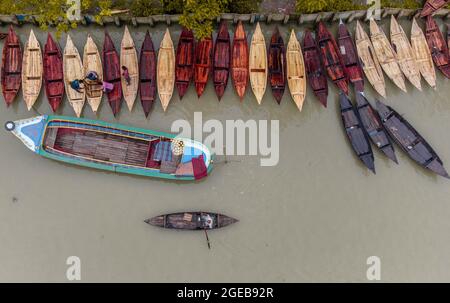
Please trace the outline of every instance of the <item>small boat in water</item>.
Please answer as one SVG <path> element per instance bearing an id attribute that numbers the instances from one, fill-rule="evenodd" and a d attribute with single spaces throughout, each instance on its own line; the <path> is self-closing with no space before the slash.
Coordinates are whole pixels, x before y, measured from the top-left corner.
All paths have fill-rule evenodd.
<path id="1" fill-rule="evenodd" d="M 113 85 L 113 89 L 106 93 L 111 108 L 115 117 L 119 112 L 121 107 L 122 101 L 121 71 L 119 59 L 119 56 L 116 50 L 113 42 L 107 31 L 105 31 L 105 35 L 102 56 L 103 54 L 102 62 L 103 64 L 104 80 L 109 83 Z"/>
<path id="2" fill-rule="evenodd" d="M 17 95 L 20 88 L 21 83 L 22 61 L 22 53 L 19 39 L 14 30 L 12 26 L 10 26 L 8 34 L 5 40 L 2 53 L 1 76 L 1 83 L 3 96 L 7 106 L 11 105 Z"/>
<path id="3" fill-rule="evenodd" d="M 42 54 L 40 45 L 34 34 L 33 29 L 30 32 L 29 38 L 25 46 L 24 50 L 22 66 L 22 83 L 23 97 L 29 111 L 31 109 L 38 97 L 40 93 L 42 84 L 43 66 Z"/>
<path id="4" fill-rule="evenodd" d="M 363 92 L 356 92 L 356 107 L 362 124 L 366 132 L 369 136 L 373 144 L 379 148 L 387 157 L 393 161 L 398 164 L 394 149 L 388 134 L 385 130 L 381 121 L 377 113 L 373 108 L 366 98 Z"/>
<path id="5" fill-rule="evenodd" d="M 414 128 L 410 123 L 394 110 L 390 107 L 379 101 L 377 101 L 377 111 L 386 130 L 394 140 L 409 156 L 413 160 L 423 167 L 426 168 L 443 177 L 450 178 L 443 165 L 442 161 L 433 149 L 425 140 Z"/>
<path id="6" fill-rule="evenodd" d="M 151 37 L 148 30 L 147 30 L 141 49 L 140 53 L 139 72 L 139 91 L 140 95 L 141 103 L 145 116 L 147 117 L 151 109 L 156 98 L 156 61 L 157 63 L 156 54 Z"/>
<path id="7" fill-rule="evenodd" d="M 268 69 L 267 68 L 267 56 L 266 45 L 263 33 L 262 33 L 259 22 L 258 22 L 255 30 L 253 34 L 250 47 L 249 60 L 249 73 L 252 90 L 257 100 L 260 105 L 266 89 Z"/>
<path id="8" fill-rule="evenodd" d="M 86 97 L 89 105 L 94 113 L 96 113 L 98 109 L 102 99 L 103 93 L 102 80 L 103 82 L 103 71 L 100 53 L 91 35 L 89 33 L 84 47 L 83 60 L 84 76 L 87 76 L 89 72 L 95 72 L 99 78 L 95 81 L 92 81 L 88 79 L 85 79 Z"/>
<path id="9" fill-rule="evenodd" d="M 450 0 L 427 0 L 423 7 L 423 8 L 420 15 L 421 17 L 425 17 L 430 15 L 434 13 L 437 10 L 443 7 L 448 3 L 450 2 Z"/>
<path id="10" fill-rule="evenodd" d="M 304 61 L 301 47 L 294 30 L 291 30 L 290 38 L 287 47 L 286 61 L 287 79 L 288 84 L 291 96 L 300 111 L 302 110 L 303 103 L 305 99 L 306 93 L 306 74 Z"/>
<path id="11" fill-rule="evenodd" d="M 305 33 L 303 41 L 303 51 L 306 71 L 309 84 L 313 90 L 315 95 L 323 106 L 327 108 L 328 85 L 326 76 L 323 70 L 320 58 L 319 50 L 317 46 L 316 42 L 309 30 L 305 30 Z"/>
<path id="12" fill-rule="evenodd" d="M 346 95 L 341 91 L 339 95 L 340 106 L 341 116 L 346 134 L 350 142 L 355 153 L 365 166 L 369 169 L 375 174 L 375 170 L 373 153 L 371 147 L 368 136 L 360 119 L 353 105 Z"/>
<path id="13" fill-rule="evenodd" d="M 236 27 L 234 35 L 233 42 L 231 60 L 231 76 L 237 94 L 240 98 L 241 102 L 245 94 L 246 88 L 248 84 L 249 78 L 249 53 L 246 35 L 243 26 L 242 21 L 239 21 Z"/>
<path id="14" fill-rule="evenodd" d="M 432 17 L 433 16 L 428 16 L 426 22 L 426 30 L 425 34 L 429 49 L 434 62 L 438 69 L 448 78 L 450 78 L 450 56 L 448 46 L 436 22 Z"/>
<path id="15" fill-rule="evenodd" d="M 65 88 L 69 102 L 73 109 L 77 117 L 80 117 L 85 101 L 85 88 L 81 85 L 80 89 L 76 90 L 71 87 L 71 81 L 77 80 L 84 79 L 84 72 L 82 63 L 80 55 L 71 38 L 68 34 L 63 56 L 64 76 Z"/>
<path id="16" fill-rule="evenodd" d="M 338 30 L 338 43 L 340 54 L 343 60 L 343 63 L 345 67 L 345 72 L 349 81 L 354 85 L 356 91 L 360 92 L 364 92 L 364 81 L 363 72 L 361 66 L 353 40 L 347 28 L 344 23 L 340 19 Z"/>
<path id="17" fill-rule="evenodd" d="M 54 113 L 60 105 L 64 95 L 65 87 L 64 83 L 63 62 L 63 57 L 60 49 L 53 39 L 51 34 L 48 32 L 47 41 L 44 47 L 43 62 L 43 71 L 44 85 L 48 101 Z"/>
<path id="18" fill-rule="evenodd" d="M 203 93 L 208 81 L 209 76 L 212 65 L 212 58 L 213 42 L 212 37 L 206 37 L 197 43 L 195 51 L 194 79 L 196 91 L 199 98 Z"/>
<path id="19" fill-rule="evenodd" d="M 123 95 L 129 111 L 131 111 L 133 107 L 137 95 L 139 84 L 139 66 L 136 48 L 135 47 L 134 41 L 126 25 L 121 45 L 120 59 L 121 73 L 121 82 Z M 123 67 L 128 71 L 128 79 L 125 78 L 123 74 L 124 72 Z"/>
<path id="20" fill-rule="evenodd" d="M 183 28 L 182 32 L 179 39 L 176 54 L 175 81 L 178 93 L 181 100 L 185 94 L 193 78 L 194 72 L 194 66 L 195 44 L 194 36 L 192 31 L 185 28 Z"/>
<path id="21" fill-rule="evenodd" d="M 220 101 L 225 91 L 228 82 L 231 59 L 231 51 L 230 38 L 228 30 L 226 21 L 222 21 L 220 25 L 214 48 L 213 73 L 213 81 L 217 97 Z"/>
<path id="22" fill-rule="evenodd" d="M 175 56 L 173 43 L 168 29 L 167 28 L 162 41 L 161 42 L 158 55 L 157 68 L 157 85 L 159 97 L 162 105 L 163 110 L 166 111 L 173 94 L 174 87 L 175 81 Z"/>
<path id="23" fill-rule="evenodd" d="M 269 81 L 272 89 L 272 93 L 278 104 L 280 104 L 283 95 L 285 90 L 286 84 L 286 55 L 284 43 L 283 39 L 280 34 L 278 27 L 276 27 L 272 35 L 269 46 L 268 59 L 268 63 Z"/>
<path id="24" fill-rule="evenodd" d="M 190 139 L 180 138 L 175 135 L 105 122 L 65 116 L 50 116 L 45 115 L 32 118 L 7 122 L 4 127 L 17 137 L 31 150 L 35 153 L 51 159 L 77 165 L 113 172 L 176 180 L 196 180 L 206 177 L 212 169 L 212 155 L 209 149 L 201 143 Z"/>
<path id="25" fill-rule="evenodd" d="M 334 38 L 328 30 L 323 22 L 319 22 L 317 33 L 317 41 L 321 56 L 323 64 L 328 75 L 334 84 L 343 92 L 348 95 L 348 80 L 344 68 L 344 63 L 340 55 L 337 44 Z"/>
<path id="26" fill-rule="evenodd" d="M 154 226 L 171 229 L 196 230 L 207 230 L 221 228 L 237 222 L 238 220 L 228 216 L 216 213 L 205 212 L 199 211 L 194 212 L 189 212 L 175 213 L 157 216 L 144 221 L 147 223 Z"/>
<path id="27" fill-rule="evenodd" d="M 436 87 L 436 75 L 432 56 L 429 48 L 424 34 L 422 30 L 417 23 L 415 17 L 412 22 L 411 35 L 411 44 L 419 71 L 430 86 L 435 89 Z"/>

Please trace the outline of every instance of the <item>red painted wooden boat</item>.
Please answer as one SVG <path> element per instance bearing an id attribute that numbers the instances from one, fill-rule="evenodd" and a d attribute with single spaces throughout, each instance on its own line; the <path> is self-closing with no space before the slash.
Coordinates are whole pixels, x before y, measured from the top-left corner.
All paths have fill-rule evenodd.
<path id="1" fill-rule="evenodd" d="M 8 106 L 13 102 L 20 88 L 21 82 L 22 58 L 22 53 L 19 39 L 14 30 L 12 26 L 10 26 L 8 34 L 4 43 L 3 50 L 1 70 L 1 80 L 2 90 L 5 101 Z"/>
<path id="2" fill-rule="evenodd" d="M 337 44 L 334 38 L 331 34 L 326 27 L 323 22 L 319 22 L 317 34 L 317 41 L 321 56 L 323 64 L 328 75 L 335 85 L 343 92 L 348 95 L 348 80 L 345 73 L 344 68 L 344 64 L 342 58 L 339 53 Z"/>
<path id="3" fill-rule="evenodd" d="M 53 39 L 51 34 L 49 33 L 47 37 L 47 41 L 44 47 L 43 62 L 43 71 L 44 85 L 48 101 L 54 113 L 56 112 L 62 101 L 64 95 L 65 87 L 64 83 L 63 64 L 63 57 L 60 49 L 56 42 Z"/>
<path id="4" fill-rule="evenodd" d="M 328 86 L 327 79 L 323 70 L 322 65 L 320 59 L 319 50 L 317 46 L 316 42 L 309 30 L 306 30 L 303 41 L 303 52 L 307 77 L 309 83 L 314 93 L 323 106 L 327 107 Z"/>
<path id="5" fill-rule="evenodd" d="M 218 34 L 215 43 L 214 49 L 213 72 L 213 80 L 216 94 L 220 102 L 222 96 L 227 86 L 229 75 L 230 66 L 231 52 L 230 38 L 228 30 L 226 21 L 222 21 L 220 25 Z"/>
<path id="6" fill-rule="evenodd" d="M 141 103 L 146 117 L 147 117 L 152 107 L 154 101 L 156 97 L 156 55 L 151 37 L 148 30 L 147 30 L 141 49 L 140 55 L 139 70 L 139 88 Z"/>
<path id="7" fill-rule="evenodd" d="M 119 60 L 119 56 L 115 48 L 114 44 L 109 35 L 105 30 L 105 38 L 102 52 L 103 56 L 102 61 L 103 63 L 104 81 L 108 82 L 113 84 L 113 89 L 109 92 L 107 92 L 108 101 L 115 117 L 120 110 L 122 101 L 121 73 L 120 63 Z"/>
<path id="8" fill-rule="evenodd" d="M 450 64 L 449 51 L 447 43 L 444 38 L 437 24 L 432 16 L 428 16 L 426 22 L 426 30 L 425 34 L 428 45 L 435 64 L 444 75 L 448 78 L 450 78 Z"/>
<path id="9" fill-rule="evenodd" d="M 428 0 L 423 7 L 423 8 L 420 15 L 421 17 L 425 17 L 430 15 L 450 2 L 450 0 Z"/>
<path id="10" fill-rule="evenodd" d="M 286 82 L 286 52 L 283 39 L 280 34 L 278 27 L 276 27 L 271 38 L 269 48 L 268 57 L 268 61 L 269 79 L 273 95 L 276 100 L 279 105 L 285 90 Z"/>
<path id="11" fill-rule="evenodd" d="M 249 61 L 249 53 L 246 35 L 243 26 L 242 21 L 239 21 L 236 27 L 233 40 L 232 52 L 231 61 L 231 75 L 235 89 L 242 102 L 249 79 L 249 73 L 248 69 Z"/>
<path id="12" fill-rule="evenodd" d="M 212 56 L 213 42 L 212 38 L 208 37 L 201 40 L 197 45 L 195 52 L 195 61 L 194 72 L 195 86 L 197 93 L 198 97 L 200 97 L 204 91 L 207 83 L 211 67 Z"/>
<path id="13" fill-rule="evenodd" d="M 194 71 L 194 67 L 195 43 L 194 36 L 192 31 L 184 28 L 180 36 L 177 48 L 176 57 L 175 80 L 176 85 L 180 99 L 182 99 L 186 92 L 193 77 Z"/>
<path id="14" fill-rule="evenodd" d="M 358 57 L 355 45 L 351 36 L 347 28 L 344 23 L 340 20 L 338 31 L 338 38 L 339 50 L 342 57 L 345 68 L 345 72 L 348 79 L 354 86 L 357 91 L 362 92 L 364 91 L 364 80 L 362 68 Z"/>

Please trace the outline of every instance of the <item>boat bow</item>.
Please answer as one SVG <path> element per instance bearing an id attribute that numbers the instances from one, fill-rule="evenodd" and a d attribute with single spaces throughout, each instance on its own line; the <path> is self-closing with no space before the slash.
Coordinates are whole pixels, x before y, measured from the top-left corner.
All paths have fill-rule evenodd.
<path id="1" fill-rule="evenodd" d="M 25 146 L 34 152 L 39 153 L 41 139 L 46 125 L 46 116 L 38 116 L 32 118 L 6 122 L 5 125 L 6 130 L 11 132 L 24 143 Z"/>

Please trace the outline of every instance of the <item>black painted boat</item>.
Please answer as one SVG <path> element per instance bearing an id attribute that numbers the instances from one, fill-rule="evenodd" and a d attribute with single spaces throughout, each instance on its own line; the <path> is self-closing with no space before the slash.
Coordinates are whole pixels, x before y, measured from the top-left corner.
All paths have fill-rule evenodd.
<path id="1" fill-rule="evenodd" d="M 216 213 L 203 212 L 199 211 L 197 212 L 186 212 L 167 214 L 158 216 L 145 220 L 145 222 L 151 225 L 160 227 L 165 228 L 173 229 L 196 230 L 215 229 L 227 226 L 234 223 L 238 221 L 238 220 L 228 216 Z"/>
<path id="2" fill-rule="evenodd" d="M 375 111 L 362 92 L 356 92 L 356 107 L 361 121 L 365 130 L 369 136 L 373 144 L 379 148 L 387 157 L 393 161 L 398 164 L 393 145 L 376 111 Z"/>
<path id="3" fill-rule="evenodd" d="M 361 121 L 353 105 L 347 96 L 342 92 L 340 92 L 339 99 L 340 106 L 341 116 L 346 134 L 351 144 L 354 151 L 363 164 L 375 174 L 375 170 L 373 153 L 371 147 L 368 136 L 364 129 Z"/>
<path id="4" fill-rule="evenodd" d="M 445 169 L 441 160 L 434 150 L 420 134 L 415 130 L 413 126 L 392 108 L 377 100 L 376 104 L 378 113 L 386 130 L 396 143 L 416 162 L 420 165 L 443 177 L 450 178 L 450 177 Z"/>

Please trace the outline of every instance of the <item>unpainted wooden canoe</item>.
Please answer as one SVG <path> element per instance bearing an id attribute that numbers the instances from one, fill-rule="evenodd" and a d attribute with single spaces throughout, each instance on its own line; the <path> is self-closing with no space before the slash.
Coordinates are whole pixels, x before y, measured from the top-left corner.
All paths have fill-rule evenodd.
<path id="1" fill-rule="evenodd" d="M 228 83 L 231 59 L 231 49 L 230 38 L 226 21 L 222 19 L 216 39 L 214 47 L 213 74 L 213 81 L 215 89 L 216 94 L 220 102 Z"/>
<path id="2" fill-rule="evenodd" d="M 122 87 L 123 95 L 129 110 L 131 111 L 132 109 L 137 95 L 139 82 L 139 69 L 137 53 L 133 39 L 126 25 L 121 45 L 120 62 L 122 73 L 121 81 Z M 124 67 L 128 69 L 128 73 L 130 78 L 130 82 L 128 83 L 123 75 Z"/>
<path id="3" fill-rule="evenodd" d="M 195 212 L 175 213 L 157 216 L 146 220 L 145 221 L 147 224 L 159 227 L 171 229 L 196 230 L 204 230 L 215 229 L 227 226 L 236 222 L 239 220 L 221 214 L 199 211 Z"/>
<path id="4" fill-rule="evenodd" d="M 113 89 L 106 93 L 111 108 L 114 115 L 115 116 L 120 112 L 122 101 L 121 71 L 119 59 L 119 56 L 116 50 L 113 42 L 110 36 L 106 30 L 102 53 L 102 59 L 104 76 L 104 80 L 109 83 L 113 85 Z"/>
<path id="5" fill-rule="evenodd" d="M 398 23 L 394 15 L 391 15 L 390 29 L 391 43 L 394 50 L 397 56 L 398 63 L 402 71 L 406 77 L 418 90 L 422 90 L 421 85 L 421 79 L 420 72 L 417 66 L 414 53 L 410 43 L 402 27 Z"/>
<path id="6" fill-rule="evenodd" d="M 420 15 L 421 17 L 425 17 L 430 15 L 434 13 L 437 10 L 443 7 L 448 3 L 450 2 L 450 0 L 427 0 L 423 7 L 423 8 Z"/>
<path id="7" fill-rule="evenodd" d="M 98 75 L 98 79 L 97 83 L 91 83 L 86 86 L 86 97 L 89 105 L 95 114 L 98 109 L 102 99 L 103 93 L 103 88 L 101 83 L 103 80 L 103 71 L 101 59 L 99 51 L 96 44 L 90 34 L 88 34 L 86 43 L 84 47 L 83 58 L 84 77 L 90 72 L 93 71 Z"/>
<path id="8" fill-rule="evenodd" d="M 156 65 L 157 60 L 156 58 L 156 54 L 152 40 L 148 30 L 147 30 L 141 49 L 140 56 L 139 71 L 140 69 L 139 82 L 139 88 L 141 103 L 145 115 L 147 118 L 151 109 L 156 98 Z"/>
<path id="9" fill-rule="evenodd" d="M 8 34 L 4 42 L 2 54 L 1 79 L 2 93 L 7 106 L 11 105 L 17 95 L 20 88 L 21 82 L 22 60 L 22 53 L 20 45 L 20 41 L 13 28 L 11 24 L 9 29 Z"/>
<path id="10" fill-rule="evenodd" d="M 166 111 L 173 93 L 175 80 L 175 56 L 173 43 L 168 29 L 167 28 L 165 34 L 161 42 L 159 51 L 158 55 L 157 70 L 157 85 L 159 97 L 164 111 Z"/>
<path id="11" fill-rule="evenodd" d="M 40 45 L 34 34 L 33 30 L 30 30 L 29 38 L 25 46 L 24 50 L 22 66 L 22 83 L 23 97 L 29 111 L 31 109 L 38 97 L 40 93 L 42 84 L 43 66 L 42 54 Z"/>
<path id="12" fill-rule="evenodd" d="M 62 101 L 64 94 L 65 87 L 64 86 L 63 60 L 63 56 L 59 47 L 57 43 L 53 40 L 52 35 L 48 32 L 47 41 L 44 47 L 43 64 L 43 71 L 44 85 L 48 101 L 54 113 L 56 112 Z"/>
<path id="13" fill-rule="evenodd" d="M 206 87 L 211 70 L 212 66 L 212 62 L 213 42 L 212 37 L 207 37 L 202 39 L 197 43 L 195 51 L 194 79 L 196 92 L 199 98 L 203 93 Z"/>
<path id="14" fill-rule="evenodd" d="M 236 92 L 242 101 L 245 94 L 246 88 L 248 84 L 249 78 L 249 53 L 246 34 L 243 26 L 242 21 L 239 21 L 236 27 L 234 34 L 232 50 L 231 61 L 231 75 Z"/>
<path id="15" fill-rule="evenodd" d="M 64 79 L 66 91 L 68 98 L 70 104 L 74 110 L 77 117 L 80 117 L 84 105 L 85 99 L 85 91 L 83 85 L 82 85 L 80 92 L 72 88 L 70 84 L 73 80 L 80 80 L 84 79 L 84 72 L 82 63 L 80 55 L 71 38 L 68 34 L 65 48 L 63 57 L 64 73 Z"/>
<path id="16" fill-rule="evenodd" d="M 367 34 L 358 20 L 356 26 L 355 38 L 355 42 L 358 56 L 362 64 L 362 67 L 365 74 L 370 83 L 377 93 L 386 98 L 386 92 L 384 76 L 379 62 L 374 50 L 371 42 Z"/>
<path id="17" fill-rule="evenodd" d="M 286 84 L 286 55 L 284 43 L 282 36 L 280 34 L 278 27 L 275 27 L 274 31 L 271 38 L 269 46 L 268 61 L 269 82 L 270 82 L 272 93 L 274 97 L 279 105 L 285 90 Z"/>
<path id="18" fill-rule="evenodd" d="M 427 82 L 432 88 L 436 89 L 436 75 L 433 60 L 429 49 L 427 43 L 425 36 L 422 30 L 417 23 L 415 17 L 412 22 L 411 35 L 411 43 L 417 65 L 421 74 Z"/>
<path id="19" fill-rule="evenodd" d="M 250 46 L 249 59 L 249 73 L 251 86 L 254 94 L 257 100 L 260 105 L 266 89 L 268 69 L 267 66 L 267 56 L 266 45 L 264 37 L 258 21 L 252 38 Z"/>
<path id="20" fill-rule="evenodd" d="M 434 62 L 437 68 L 448 78 L 450 78 L 450 56 L 448 46 L 437 24 L 431 15 L 427 17 L 426 24 L 426 29 L 425 34 L 427 42 L 429 48 Z"/>
<path id="21" fill-rule="evenodd" d="M 373 19 L 370 19 L 370 27 L 371 39 L 374 49 L 376 55 L 380 64 L 384 71 L 388 76 L 401 90 L 406 91 L 404 76 L 398 64 L 397 58 L 395 53 L 390 43 L 382 29 L 381 29 Z"/>
<path id="22" fill-rule="evenodd" d="M 176 77 L 175 81 L 178 93 L 181 100 L 187 91 L 192 80 L 194 75 L 194 67 L 195 45 L 195 41 L 194 36 L 192 31 L 187 29 L 188 28 L 183 28 L 182 32 L 179 39 L 177 47 L 176 58 L 175 77 Z"/>
<path id="23" fill-rule="evenodd" d="M 291 96 L 300 111 L 302 110 L 303 103 L 305 99 L 306 93 L 306 77 L 305 66 L 301 47 L 294 30 L 291 30 L 290 37 L 287 46 L 286 59 L 286 63 L 287 81 Z"/>

